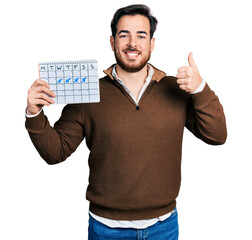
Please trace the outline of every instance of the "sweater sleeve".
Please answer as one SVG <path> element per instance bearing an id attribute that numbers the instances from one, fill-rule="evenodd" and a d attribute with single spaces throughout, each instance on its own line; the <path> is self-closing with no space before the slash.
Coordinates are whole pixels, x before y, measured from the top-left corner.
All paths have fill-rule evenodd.
<path id="1" fill-rule="evenodd" d="M 223 108 L 214 92 L 210 89 L 208 85 L 206 84 L 202 92 L 196 94 L 191 96 L 188 103 L 187 114 L 186 127 L 197 137 L 207 143 L 213 145 L 217 145 L 224 144 L 226 140 L 227 136 L 226 122 L 224 113 Z"/>
<path id="2" fill-rule="evenodd" d="M 84 130 L 84 108 L 83 104 L 69 104 L 64 107 L 62 114 L 60 118 L 54 125 L 54 127 L 51 127 L 49 122 L 43 111 L 37 116 L 32 118 L 26 118 L 25 126 L 34 145 L 37 150 L 42 158 L 49 164 L 54 164 L 62 162 L 74 152 L 84 138 L 85 135 Z"/>

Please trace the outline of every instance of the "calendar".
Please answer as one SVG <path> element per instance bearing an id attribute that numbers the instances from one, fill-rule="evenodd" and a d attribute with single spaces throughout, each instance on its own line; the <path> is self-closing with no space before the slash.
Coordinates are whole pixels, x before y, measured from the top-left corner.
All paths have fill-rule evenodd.
<path id="1" fill-rule="evenodd" d="M 50 88 L 56 95 L 55 99 L 54 97 L 55 104 L 80 103 L 94 103 L 100 101 L 99 80 L 98 73 L 98 64 L 96 60 L 81 60 L 79 61 L 72 61 L 50 62 L 45 62 L 39 63 L 39 70 L 40 78 L 45 81 L 49 84 Z"/>

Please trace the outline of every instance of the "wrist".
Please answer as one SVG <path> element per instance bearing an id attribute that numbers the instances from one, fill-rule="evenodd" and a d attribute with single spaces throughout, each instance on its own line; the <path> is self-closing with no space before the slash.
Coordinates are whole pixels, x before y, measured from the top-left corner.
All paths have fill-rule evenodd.
<path id="1" fill-rule="evenodd" d="M 37 112 L 35 113 L 28 110 L 30 109 L 26 108 L 25 113 L 26 117 L 28 118 L 32 118 L 38 116 L 42 110 L 42 108 Z"/>
<path id="2" fill-rule="evenodd" d="M 195 94 L 201 92 L 204 88 L 206 83 L 202 78 L 202 82 L 201 83 L 196 90 L 190 93 L 191 94 Z"/>

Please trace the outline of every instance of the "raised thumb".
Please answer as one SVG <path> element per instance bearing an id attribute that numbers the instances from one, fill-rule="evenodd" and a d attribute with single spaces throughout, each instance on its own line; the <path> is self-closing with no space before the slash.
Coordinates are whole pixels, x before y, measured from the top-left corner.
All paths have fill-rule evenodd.
<path id="1" fill-rule="evenodd" d="M 191 51 L 188 56 L 188 60 L 189 66 L 196 66 L 196 65 L 193 58 L 193 54 Z"/>

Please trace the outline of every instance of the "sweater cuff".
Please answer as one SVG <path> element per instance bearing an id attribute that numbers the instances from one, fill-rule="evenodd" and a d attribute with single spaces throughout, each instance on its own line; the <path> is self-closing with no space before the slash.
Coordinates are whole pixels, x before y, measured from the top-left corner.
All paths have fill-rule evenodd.
<path id="1" fill-rule="evenodd" d="M 27 114 L 27 107 L 25 111 L 25 116 L 28 118 L 32 118 L 37 116 L 41 113 L 42 109 L 41 107 L 40 111 L 36 114 L 32 115 Z"/>
<path id="2" fill-rule="evenodd" d="M 43 111 L 44 110 L 40 111 L 38 115 L 33 117 L 28 117 L 26 116 L 25 126 L 28 131 L 28 132 L 33 133 L 38 133 L 36 134 L 42 133 L 45 128 L 47 120 L 46 121 L 46 116 L 45 116 Z"/>
<path id="3" fill-rule="evenodd" d="M 206 82 L 204 88 L 201 92 L 194 94 L 192 94 L 192 98 L 194 102 L 194 104 L 197 104 L 195 105 L 202 103 L 206 102 L 206 101 L 214 95 L 215 95 L 213 91 L 212 91 L 207 83 Z"/>

